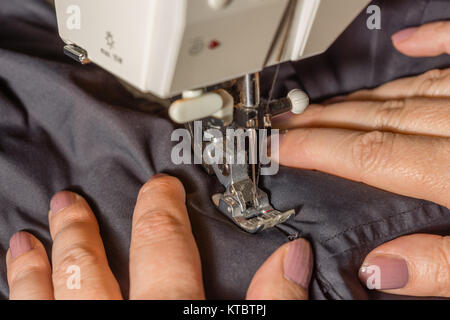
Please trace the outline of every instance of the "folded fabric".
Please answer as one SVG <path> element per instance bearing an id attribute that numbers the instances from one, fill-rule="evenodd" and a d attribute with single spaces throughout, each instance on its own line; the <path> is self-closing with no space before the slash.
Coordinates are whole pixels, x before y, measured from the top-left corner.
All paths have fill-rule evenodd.
<path id="1" fill-rule="evenodd" d="M 311 290 L 311 299 L 387 299 L 399 297 L 367 291 L 358 280 L 357 271 L 367 253 L 382 243 L 403 235 L 419 232 L 450 234 L 450 211 L 433 203 L 396 195 L 364 185 L 317 172 L 281 168 L 279 175 L 262 178 L 262 187 L 270 192 L 273 205 L 280 210 L 295 208 L 298 215 L 283 226 L 255 235 L 248 234 L 240 230 L 216 210 L 209 199 L 220 187 L 218 181 L 204 172 L 200 166 L 172 165 L 170 136 L 175 126 L 168 120 L 164 107 L 133 95 L 116 78 L 94 65 L 81 66 L 74 63 L 62 54 L 62 42 L 57 35 L 56 20 L 53 9 L 46 1 L 30 0 L 9 0 L 0 3 L 0 154 L 0 298 L 8 298 L 4 259 L 10 236 L 18 230 L 28 230 L 44 242 L 48 251 L 51 247 L 47 218 L 49 198 L 61 189 L 69 189 L 84 195 L 92 206 L 98 218 L 111 268 L 118 279 L 125 295 L 128 289 L 128 253 L 133 209 L 140 186 L 154 173 L 165 172 L 176 176 L 182 180 L 188 192 L 188 209 L 202 259 L 207 298 L 232 299 L 243 298 L 252 276 L 265 259 L 279 246 L 294 237 L 306 237 L 311 241 L 315 256 L 315 268 Z M 450 67 L 450 56 L 422 59 L 408 58 L 395 51 L 390 40 L 390 35 L 403 28 L 450 17 L 450 6 L 447 0 L 416 0 L 413 7 L 410 0 L 389 1 L 373 1 L 382 8 L 382 30 L 370 30 L 366 28 L 367 13 L 363 12 L 327 52 L 304 61 L 282 65 L 275 96 L 281 97 L 291 89 L 301 87 L 316 101 L 362 88 L 370 88 L 399 77 L 418 74 L 433 68 Z M 267 94 L 275 71 L 269 68 L 262 75 L 263 92 Z"/>

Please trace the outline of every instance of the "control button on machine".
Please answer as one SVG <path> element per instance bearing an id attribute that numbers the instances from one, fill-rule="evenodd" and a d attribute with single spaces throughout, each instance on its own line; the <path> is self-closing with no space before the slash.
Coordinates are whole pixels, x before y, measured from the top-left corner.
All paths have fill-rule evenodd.
<path id="1" fill-rule="evenodd" d="M 310 100 L 307 94 L 303 91 L 299 89 L 295 89 L 291 91 L 290 91 L 288 95 L 288 99 L 290 100 L 292 107 L 291 112 L 295 114 L 302 114 L 306 109 L 309 106 Z"/>
<path id="2" fill-rule="evenodd" d="M 226 7 L 230 2 L 230 0 L 208 0 L 208 3 L 210 7 L 216 10 L 222 9 Z"/>

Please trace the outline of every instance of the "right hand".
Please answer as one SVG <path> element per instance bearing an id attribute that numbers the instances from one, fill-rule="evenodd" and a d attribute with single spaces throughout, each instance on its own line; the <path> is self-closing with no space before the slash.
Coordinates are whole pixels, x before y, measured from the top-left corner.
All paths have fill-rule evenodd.
<path id="1" fill-rule="evenodd" d="M 407 196 L 428 200 L 450 208 L 450 69 L 430 71 L 422 75 L 393 81 L 373 90 L 362 90 L 343 97 L 332 99 L 323 105 L 311 105 L 304 114 L 292 117 L 288 122 L 280 124 L 281 128 L 290 130 L 282 141 L 280 148 L 280 163 L 287 166 L 318 170 L 361 182 L 389 191 Z M 396 239 L 375 249 L 367 256 L 359 272 L 362 282 L 372 288 L 396 294 L 418 296 L 437 296 L 450 297 L 450 238 L 434 235 L 416 234 Z M 394 46 L 401 52 L 410 56 L 436 56 L 450 52 L 450 22 L 436 22 L 416 28 L 406 29 L 393 36 Z M 374 288 L 368 281 L 374 280 L 372 270 L 379 270 L 381 279 Z"/>

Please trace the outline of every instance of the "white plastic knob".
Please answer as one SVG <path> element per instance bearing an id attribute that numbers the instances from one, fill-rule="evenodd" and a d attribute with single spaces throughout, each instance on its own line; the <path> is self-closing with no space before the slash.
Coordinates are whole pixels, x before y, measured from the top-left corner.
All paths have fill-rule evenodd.
<path id="1" fill-rule="evenodd" d="M 186 98 L 175 101 L 170 107 L 169 112 L 171 119 L 177 123 L 182 124 L 205 118 L 214 114 L 221 110 L 224 104 L 221 94 L 211 92 L 204 94 L 191 98 Z"/>
<path id="2" fill-rule="evenodd" d="M 288 98 L 291 102 L 292 107 L 291 112 L 295 114 L 302 114 L 306 109 L 309 106 L 310 102 L 309 96 L 303 91 L 299 89 L 295 89 L 291 91 L 290 91 L 288 95 Z"/>
<path id="3" fill-rule="evenodd" d="M 217 10 L 225 8 L 228 4 L 229 4 L 230 0 L 208 0 L 209 6 L 214 9 Z"/>

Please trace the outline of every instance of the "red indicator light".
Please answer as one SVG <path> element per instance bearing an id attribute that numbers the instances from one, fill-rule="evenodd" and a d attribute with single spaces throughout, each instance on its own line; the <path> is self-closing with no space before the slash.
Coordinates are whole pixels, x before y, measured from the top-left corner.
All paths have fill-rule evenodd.
<path id="1" fill-rule="evenodd" d="M 209 49 L 213 50 L 214 49 L 218 48 L 220 46 L 220 42 L 216 40 L 212 40 L 209 45 Z"/>

